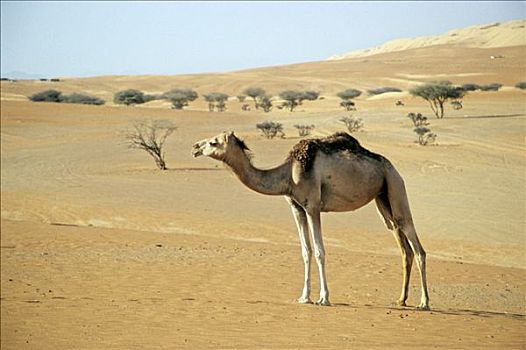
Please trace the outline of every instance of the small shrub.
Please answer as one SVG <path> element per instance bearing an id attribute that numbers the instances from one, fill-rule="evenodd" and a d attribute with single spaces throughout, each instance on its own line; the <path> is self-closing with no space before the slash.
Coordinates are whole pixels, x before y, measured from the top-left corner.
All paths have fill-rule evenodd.
<path id="1" fill-rule="evenodd" d="M 406 116 L 414 123 L 412 124 L 416 127 L 425 126 L 429 125 L 428 118 L 420 113 L 414 114 L 416 113 L 410 113 Z"/>
<path id="2" fill-rule="evenodd" d="M 383 87 L 381 88 L 371 89 L 367 91 L 370 95 L 377 95 L 390 92 L 402 92 L 402 90 L 398 88 L 392 87 Z"/>
<path id="3" fill-rule="evenodd" d="M 267 139 L 272 139 L 279 135 L 283 139 L 285 135 L 283 131 L 283 127 L 281 123 L 269 121 L 265 121 L 265 122 L 257 124 L 256 123 L 256 128 L 260 130 Z"/>
<path id="4" fill-rule="evenodd" d="M 80 94 L 76 93 L 72 93 L 74 94 L 63 96 L 63 98 L 62 102 L 66 103 L 81 104 L 97 105 L 101 105 L 105 104 L 105 101 L 99 98 L 87 95 Z"/>
<path id="5" fill-rule="evenodd" d="M 341 106 L 347 111 L 349 111 L 356 110 L 355 105 L 355 103 L 351 100 L 361 95 L 362 92 L 358 90 L 354 89 L 348 89 L 337 93 L 337 96 L 341 98 L 340 106 Z"/>
<path id="6" fill-rule="evenodd" d="M 472 83 L 466 83 L 461 86 L 461 89 L 465 91 L 474 91 L 479 90 L 481 89 L 480 85 Z"/>
<path id="7" fill-rule="evenodd" d="M 34 102 L 62 102 L 64 98 L 61 92 L 56 90 L 48 90 L 41 92 L 33 95 L 29 97 L 30 100 Z"/>
<path id="8" fill-rule="evenodd" d="M 454 100 L 450 102 L 452 103 L 451 104 L 453 108 L 453 109 L 458 110 L 462 109 L 463 108 L 462 101 L 460 100 Z"/>
<path id="9" fill-rule="evenodd" d="M 356 132 L 362 129 L 363 127 L 363 122 L 361 118 L 357 118 L 352 116 L 348 117 L 344 117 L 339 120 L 344 123 L 346 126 L 349 132 L 352 133 Z"/>
<path id="10" fill-rule="evenodd" d="M 145 97 L 144 93 L 138 90 L 132 89 L 126 89 L 128 90 L 123 90 L 118 92 L 114 94 L 114 103 L 128 105 L 126 106 L 145 103 Z"/>
<path id="11" fill-rule="evenodd" d="M 525 88 L 526 90 L 526 81 L 522 81 L 524 82 L 520 82 L 515 85 L 516 88 L 524 90 Z"/>
<path id="12" fill-rule="evenodd" d="M 414 129 L 414 132 L 418 135 L 418 139 L 417 141 L 420 145 L 424 146 L 428 144 L 433 143 L 436 139 L 437 135 L 433 133 L 432 133 L 430 129 L 424 126 L 419 126 Z"/>
<path id="13" fill-rule="evenodd" d="M 60 79 L 56 78 L 53 78 L 49 80 L 52 82 L 60 82 Z"/>
<path id="14" fill-rule="evenodd" d="M 340 106 L 341 106 L 347 111 L 354 111 L 356 110 L 355 103 L 353 101 L 349 100 L 345 100 L 341 102 L 340 101 Z"/>
<path id="15" fill-rule="evenodd" d="M 498 83 L 490 83 L 492 84 L 484 85 L 480 86 L 480 90 L 483 91 L 498 91 L 502 86 L 502 84 Z"/>
<path id="16" fill-rule="evenodd" d="M 238 95 L 237 98 L 239 102 L 243 103 L 245 100 L 247 96 L 243 95 Z"/>
<path id="17" fill-rule="evenodd" d="M 348 89 L 341 92 L 337 93 L 337 96 L 341 98 L 343 100 L 348 100 L 353 99 L 360 96 L 362 92 L 358 90 L 354 89 Z"/>
<path id="18" fill-rule="evenodd" d="M 312 130 L 315 128 L 315 125 L 303 125 L 299 124 L 301 125 L 294 125 L 295 128 L 298 129 L 299 136 L 302 137 L 310 135 Z"/>

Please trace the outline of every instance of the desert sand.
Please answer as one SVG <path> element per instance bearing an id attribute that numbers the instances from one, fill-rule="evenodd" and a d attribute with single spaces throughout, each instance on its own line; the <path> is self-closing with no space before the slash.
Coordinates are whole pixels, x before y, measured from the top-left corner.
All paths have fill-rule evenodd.
<path id="1" fill-rule="evenodd" d="M 166 77 L 154 76 L 126 77 L 62 78 L 60 82 L 21 81 L 1 83 L 1 349 L 134 349 L 273 348 L 330 349 L 363 348 L 526 349 L 526 188 L 526 93 L 512 86 L 524 79 L 526 46 L 476 48 L 445 44 L 361 57 L 225 73 Z M 445 119 L 435 119 L 425 102 L 404 92 L 358 97 L 356 115 L 364 120 L 364 130 L 354 134 L 365 147 L 389 158 L 404 177 L 417 230 L 427 252 L 431 311 L 422 313 L 414 308 L 420 298 L 418 274 L 414 268 L 408 307 L 395 306 L 401 287 L 401 261 L 395 241 L 379 219 L 373 203 L 353 213 L 329 213 L 322 216 L 327 252 L 327 272 L 333 307 L 295 304 L 302 290 L 303 266 L 296 230 L 287 204 L 282 198 L 262 196 L 244 187 L 225 167 L 209 159 L 192 159 L 190 152 L 193 142 L 232 129 L 254 151 L 254 165 L 265 168 L 279 164 L 299 139 L 293 124 L 316 124 L 313 136 L 323 136 L 345 129 L 339 119 L 349 114 L 340 109 L 335 93 L 349 87 L 364 89 L 385 86 L 407 88 L 432 79 L 448 79 L 457 84 L 498 82 L 505 85 L 499 92 L 472 92 L 465 97 L 463 110 L 446 109 Z M 111 101 L 114 92 L 131 87 L 155 94 L 176 87 L 190 87 L 202 94 L 218 90 L 235 96 L 250 85 L 261 86 L 275 95 L 289 88 L 318 89 L 325 99 L 305 103 L 296 111 L 242 112 L 240 103 L 231 98 L 224 113 L 210 112 L 201 98 L 182 111 L 171 110 L 168 103 L 159 100 L 135 107 L 115 106 Z M 166 151 L 168 171 L 159 171 L 145 152 L 127 149 L 122 136 L 134 120 L 171 120 L 179 127 L 168 140 Z M 30 102 L 26 96 L 51 88 L 95 95 L 109 101 L 104 107 Z M 418 146 L 407 113 L 420 112 L 430 117 L 431 128 L 438 136 L 436 145 Z M 267 140 L 259 134 L 254 125 L 266 119 L 283 122 L 286 138 Z M 317 273 L 313 274 L 313 296 L 317 294 Z M 405 106 L 395 106 L 396 100 L 404 100 Z"/>

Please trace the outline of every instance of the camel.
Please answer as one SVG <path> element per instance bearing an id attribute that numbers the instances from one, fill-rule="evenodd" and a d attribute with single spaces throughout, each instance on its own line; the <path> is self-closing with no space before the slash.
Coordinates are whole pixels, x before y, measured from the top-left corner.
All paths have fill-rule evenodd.
<path id="1" fill-rule="evenodd" d="M 321 228 L 321 213 L 354 211 L 375 199 L 377 209 L 387 228 L 392 231 L 401 251 L 403 279 L 402 292 L 397 305 L 406 306 L 411 269 L 415 257 L 420 274 L 421 286 L 421 300 L 418 309 L 429 310 L 429 299 L 426 278 L 426 254 L 419 240 L 414 226 L 403 179 L 389 160 L 362 147 L 358 141 L 348 134 L 342 132 L 323 138 L 302 140 L 293 147 L 289 155 L 282 164 L 266 171 L 253 166 L 249 149 L 233 132 L 224 132 L 216 136 L 193 144 L 192 153 L 193 157 L 206 156 L 224 163 L 230 168 L 243 184 L 255 191 L 265 195 L 284 196 L 291 208 L 299 234 L 305 270 L 303 290 L 298 302 L 303 304 L 311 303 L 311 266 L 312 248 L 310 234 L 314 245 L 314 253 L 320 276 L 320 296 L 317 305 L 330 306 L 328 287 L 325 270 L 325 251 Z"/>

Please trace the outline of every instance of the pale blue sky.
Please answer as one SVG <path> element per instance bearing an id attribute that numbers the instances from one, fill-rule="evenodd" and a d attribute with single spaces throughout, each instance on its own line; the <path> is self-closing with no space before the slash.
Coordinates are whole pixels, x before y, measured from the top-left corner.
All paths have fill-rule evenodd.
<path id="1" fill-rule="evenodd" d="M 249 68 L 322 60 L 332 55 L 378 45 L 392 39 L 440 34 L 449 30 L 473 25 L 526 18 L 526 2 L 485 1 L 451 2 L 267 2 L 19 2 L 1 1 L 1 66 L 2 76 L 14 71 L 36 73 L 44 77 L 59 76 L 88 76 L 112 74 L 177 74 L 232 71 Z"/>

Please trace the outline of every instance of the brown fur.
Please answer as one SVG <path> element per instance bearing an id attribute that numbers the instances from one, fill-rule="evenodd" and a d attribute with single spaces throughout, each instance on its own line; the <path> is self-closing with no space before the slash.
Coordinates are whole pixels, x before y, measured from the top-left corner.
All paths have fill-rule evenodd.
<path id="1" fill-rule="evenodd" d="M 303 139 L 293 147 L 289 154 L 289 158 L 299 161 L 305 171 L 308 171 L 312 168 L 317 152 L 320 151 L 326 154 L 331 154 L 343 151 L 349 151 L 355 154 L 369 157 L 378 160 L 382 160 L 384 157 L 369 151 L 361 146 L 359 142 L 352 136 L 344 132 L 339 132 L 325 138 Z"/>

